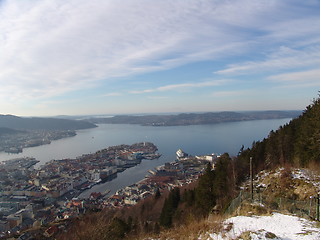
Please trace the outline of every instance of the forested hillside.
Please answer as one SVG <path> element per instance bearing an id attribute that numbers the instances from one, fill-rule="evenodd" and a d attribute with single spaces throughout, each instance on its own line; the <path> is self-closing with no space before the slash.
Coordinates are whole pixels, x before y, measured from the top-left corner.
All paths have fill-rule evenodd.
<path id="1" fill-rule="evenodd" d="M 256 171 L 281 165 L 282 166 L 287 164 L 298 167 L 305 167 L 312 163 L 320 163 L 320 98 L 313 100 L 312 104 L 307 107 L 299 117 L 294 119 L 289 123 L 284 126 L 282 126 L 276 131 L 271 131 L 268 137 L 264 140 L 253 143 L 253 148 L 242 151 L 238 158 L 239 165 L 247 168 L 249 158 L 252 157 Z"/>

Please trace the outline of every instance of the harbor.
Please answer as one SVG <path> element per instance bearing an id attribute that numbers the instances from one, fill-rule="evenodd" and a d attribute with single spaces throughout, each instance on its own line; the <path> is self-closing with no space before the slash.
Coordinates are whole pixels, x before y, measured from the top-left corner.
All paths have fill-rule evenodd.
<path id="1" fill-rule="evenodd" d="M 203 173 L 209 162 L 213 169 L 220 156 L 215 154 L 204 155 L 202 156 L 193 156 L 184 152 L 180 148 L 176 153 L 176 160 L 164 164 L 153 169 L 148 170 L 149 174 L 145 176 L 145 178 L 135 183 L 118 190 L 112 195 L 108 195 L 100 202 L 104 205 L 101 207 L 118 207 L 134 205 L 140 201 L 154 195 L 157 192 L 161 192 L 172 189 L 176 187 L 181 187 L 197 180 Z"/>

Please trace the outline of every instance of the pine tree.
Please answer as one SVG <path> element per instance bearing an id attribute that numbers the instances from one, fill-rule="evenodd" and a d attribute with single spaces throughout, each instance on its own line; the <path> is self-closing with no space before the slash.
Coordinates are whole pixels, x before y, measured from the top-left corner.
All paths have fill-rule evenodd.
<path id="1" fill-rule="evenodd" d="M 278 166 L 282 166 L 289 163 L 299 167 L 306 167 L 311 162 L 320 162 L 320 96 L 316 99 L 314 99 L 312 104 L 310 104 L 298 118 L 291 120 L 289 124 L 279 128 L 277 131 L 271 131 L 267 139 L 264 140 L 253 145 L 251 149 L 244 150 L 238 157 L 239 168 L 241 173 L 239 176 L 243 177 L 244 166 L 250 157 L 254 157 L 257 170 L 268 168 L 272 168 Z"/>
<path id="2" fill-rule="evenodd" d="M 198 185 L 195 192 L 195 198 L 196 206 L 199 210 L 200 213 L 204 215 L 208 214 L 215 204 L 216 201 L 213 188 L 214 177 L 215 177 L 213 169 L 212 171 L 212 166 L 209 162 L 208 164 L 204 174 L 200 177 Z"/>
<path id="3" fill-rule="evenodd" d="M 165 227 L 170 228 L 172 225 L 174 213 L 175 213 L 178 207 L 180 200 L 180 189 L 178 188 L 174 188 L 174 189 L 170 191 L 168 198 L 165 200 L 160 217 L 160 225 Z"/>
<path id="4" fill-rule="evenodd" d="M 156 200 L 160 198 L 161 194 L 159 188 L 157 188 L 156 192 L 154 197 Z"/>
<path id="5" fill-rule="evenodd" d="M 116 218 L 113 219 L 109 225 L 107 230 L 105 239 L 108 240 L 113 240 L 120 239 L 124 238 L 125 234 L 130 230 L 126 222 L 121 219 L 116 217 Z"/>

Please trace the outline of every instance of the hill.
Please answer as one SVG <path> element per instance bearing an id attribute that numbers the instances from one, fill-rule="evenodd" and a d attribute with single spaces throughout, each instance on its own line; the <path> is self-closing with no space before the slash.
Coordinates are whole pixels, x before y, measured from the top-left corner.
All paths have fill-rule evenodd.
<path id="1" fill-rule="evenodd" d="M 24 131 L 21 131 L 9 128 L 4 127 L 0 127 L 0 137 L 1 135 L 5 135 L 9 134 L 10 135 L 20 133 L 24 133 Z"/>
<path id="2" fill-rule="evenodd" d="M 233 200 L 223 215 L 211 214 L 206 218 L 179 225 L 172 229 L 164 231 L 157 235 L 152 235 L 141 237 L 136 239 L 172 239 L 176 240 L 189 239 L 215 240 L 244 239 L 279 239 L 294 240 L 298 239 L 305 240 L 313 239 L 315 240 L 320 238 L 320 228 L 318 222 L 313 220 L 316 218 L 317 206 L 316 197 L 319 190 L 320 182 L 319 168 L 311 170 L 309 169 L 300 169 L 287 167 L 268 171 L 262 171 L 254 177 L 254 197 L 251 201 L 250 190 L 250 181 L 247 181 L 242 184 L 242 190 L 238 197 Z"/>
<path id="3" fill-rule="evenodd" d="M 96 127 L 96 125 L 85 121 L 81 121 L 65 119 L 48 118 L 32 117 L 33 118 L 20 117 L 12 115 L 0 115 L 0 127 L 5 128 L 24 130 L 74 130 L 90 128 Z"/>
<path id="4" fill-rule="evenodd" d="M 294 119 L 287 124 L 281 127 L 276 131 L 271 131 L 268 137 L 262 141 L 254 142 L 251 149 L 242 150 L 238 158 L 238 164 L 245 167 L 243 170 L 248 167 L 249 158 L 252 157 L 253 161 L 253 165 L 256 172 L 265 169 L 271 169 L 279 166 L 292 165 L 298 167 L 307 167 L 310 163 L 320 164 L 320 98 L 313 101 L 303 112 L 299 117 Z"/>
<path id="5" fill-rule="evenodd" d="M 125 124 L 137 124 L 151 126 L 169 126 L 188 125 L 211 124 L 226 122 L 243 121 L 255 120 L 270 119 L 293 118 L 298 116 L 302 111 L 255 111 L 253 112 L 219 112 L 197 113 L 184 113 L 176 115 L 148 115 L 140 116 L 124 115 L 120 115 L 108 118 L 91 118 L 87 120 L 94 123 Z"/>
<path id="6" fill-rule="evenodd" d="M 319 167 L 311 169 L 303 169 L 286 167 L 268 171 L 262 171 L 255 176 L 253 181 L 254 191 L 253 201 L 251 200 L 250 191 L 250 181 L 246 181 L 243 185 L 243 190 L 240 196 L 231 202 L 229 209 L 233 209 L 228 213 L 232 216 L 223 221 L 221 229 L 212 233 L 208 233 L 209 237 L 204 239 L 302 239 L 320 239 L 320 230 L 318 222 L 314 221 L 317 217 L 317 205 L 316 198 L 319 191 L 320 178 L 319 171 Z"/>

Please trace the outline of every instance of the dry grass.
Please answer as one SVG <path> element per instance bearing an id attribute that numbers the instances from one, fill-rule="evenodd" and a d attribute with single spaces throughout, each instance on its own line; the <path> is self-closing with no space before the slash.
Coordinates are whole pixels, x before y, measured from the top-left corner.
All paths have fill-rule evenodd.
<path id="1" fill-rule="evenodd" d="M 262 178 L 259 182 L 256 182 L 256 184 L 262 184 L 267 187 L 260 190 L 260 192 L 262 197 L 269 202 L 271 202 L 275 199 L 280 198 L 286 198 L 296 200 L 305 200 L 312 196 L 316 194 L 316 189 L 313 184 L 303 179 L 292 178 L 292 173 L 297 170 L 288 167 L 281 170 L 277 172 L 271 172 L 267 175 Z"/>
<path id="2" fill-rule="evenodd" d="M 161 233 L 156 235 L 150 235 L 137 237 L 135 240 L 147 240 L 151 239 L 164 240 L 198 240 L 200 236 L 204 239 L 207 239 L 209 233 L 218 232 L 222 231 L 223 227 L 222 222 L 223 224 L 224 218 L 217 215 L 212 215 L 205 219 L 199 220 L 197 221 L 195 220 L 185 225 L 177 226 L 171 229 L 161 231 Z"/>
<path id="3" fill-rule="evenodd" d="M 315 173 L 313 174 L 320 175 L 320 167 L 319 163 L 315 161 L 311 161 L 308 165 L 308 169 L 313 170 L 311 171 Z"/>
<path id="4" fill-rule="evenodd" d="M 237 215 L 247 216 L 260 215 L 267 215 L 271 214 L 271 210 L 268 208 L 266 208 L 266 207 L 256 203 L 247 202 L 243 202 L 237 210 Z"/>

